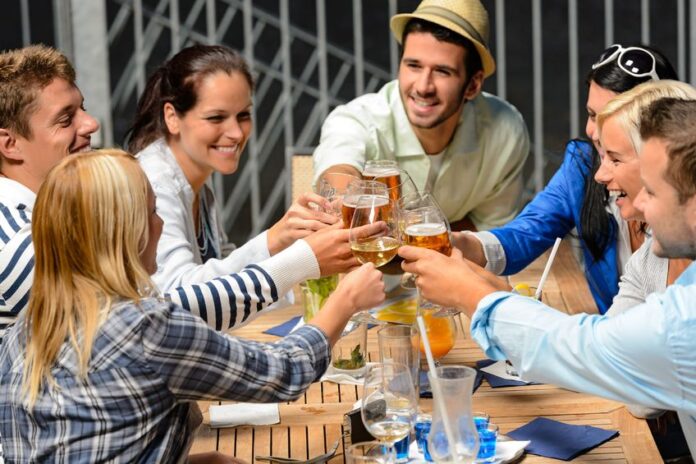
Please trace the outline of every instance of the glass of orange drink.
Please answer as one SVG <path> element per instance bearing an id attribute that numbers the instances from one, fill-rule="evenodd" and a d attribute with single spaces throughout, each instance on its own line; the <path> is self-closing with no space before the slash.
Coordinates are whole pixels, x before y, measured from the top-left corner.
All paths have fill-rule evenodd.
<path id="1" fill-rule="evenodd" d="M 457 327 L 453 315 L 449 313 L 440 311 L 437 307 L 432 309 L 421 309 L 420 311 L 424 321 L 426 331 L 433 357 L 437 364 L 441 358 L 448 354 L 455 345 L 457 333 Z M 420 352 L 424 355 L 423 337 L 420 338 Z"/>

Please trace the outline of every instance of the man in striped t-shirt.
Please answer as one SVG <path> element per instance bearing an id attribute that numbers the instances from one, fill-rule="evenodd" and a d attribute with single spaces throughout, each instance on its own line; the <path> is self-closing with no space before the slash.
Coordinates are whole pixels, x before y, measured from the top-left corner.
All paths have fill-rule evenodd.
<path id="1" fill-rule="evenodd" d="M 90 149 L 90 137 L 99 127 L 97 121 L 84 111 L 82 95 L 75 84 L 75 71 L 65 56 L 53 49 L 43 46 L 32 46 L 21 49 L 0 53 L 0 344 L 3 332 L 27 305 L 33 276 L 34 252 L 31 240 L 31 217 L 35 196 L 46 175 L 61 159 L 73 153 Z M 291 289 L 293 285 L 303 280 L 346 271 L 358 264 L 350 251 L 348 231 L 331 227 L 314 233 L 258 264 L 250 264 L 239 273 L 224 275 L 209 281 L 174 289 L 165 297 L 202 318 L 214 329 L 223 330 L 242 325 Z"/>

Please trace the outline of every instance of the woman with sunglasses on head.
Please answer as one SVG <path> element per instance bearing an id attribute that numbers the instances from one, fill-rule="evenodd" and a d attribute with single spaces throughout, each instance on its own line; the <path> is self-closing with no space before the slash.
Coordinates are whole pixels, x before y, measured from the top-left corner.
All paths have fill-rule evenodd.
<path id="1" fill-rule="evenodd" d="M 622 220 L 615 202 L 610 200 L 606 187 L 593 180 L 601 161 L 602 153 L 595 121 L 596 116 L 613 97 L 649 80 L 662 79 L 677 79 L 676 72 L 664 56 L 653 48 L 641 46 L 625 47 L 614 45 L 602 53 L 587 76 L 588 89 L 586 134 L 590 141 L 572 140 L 567 145 L 563 163 L 543 191 L 538 194 L 514 220 L 502 227 L 485 232 L 469 233 L 453 233 L 453 241 L 462 251 L 465 257 L 499 275 L 510 275 L 520 271 L 550 247 L 557 237 L 563 237 L 576 228 L 582 251 L 585 275 L 596 304 L 601 314 L 607 311 L 619 289 L 618 281 L 629 258 L 641 245 L 644 237 L 640 222 Z"/>
<path id="2" fill-rule="evenodd" d="M 153 279 L 163 292 L 178 286 L 204 281 L 242 269 L 246 265 L 263 260 L 286 248 L 296 240 L 338 221 L 334 216 L 310 207 L 312 203 L 328 207 L 324 198 L 311 193 L 303 195 L 276 224 L 241 247 L 230 252 L 210 182 L 212 173 L 231 174 L 237 171 L 240 159 L 252 129 L 252 94 L 254 82 L 246 62 L 237 52 L 222 46 L 195 45 L 182 50 L 161 66 L 149 79 L 145 90 L 139 101 L 136 115 L 128 137 L 128 147 L 138 158 L 156 193 L 158 210 L 164 221 L 164 228 L 157 255 L 158 269 Z M 334 241 L 336 246 L 327 248 L 345 261 L 344 269 L 333 270 L 339 273 L 358 262 L 347 258 L 351 256 L 349 247 L 338 247 L 343 231 L 336 231 Z M 337 256 L 316 256 L 323 271 L 327 261 Z"/>
<path id="3" fill-rule="evenodd" d="M 119 150 L 104 150 L 68 156 L 48 174 L 38 193 L 31 226 L 36 261 L 29 307 L 9 330 L 0 347 L 0 428 L 7 462 L 188 462 L 188 452 L 201 417 L 195 400 L 233 400 L 259 403 L 293 401 L 327 370 L 332 345 L 353 313 L 380 303 L 384 297 L 381 275 L 370 263 L 346 275 L 314 320 L 277 343 L 258 343 L 220 334 L 180 307 L 158 297 L 149 275 L 156 267 L 156 250 L 161 228 L 150 183 L 134 158 Z"/>

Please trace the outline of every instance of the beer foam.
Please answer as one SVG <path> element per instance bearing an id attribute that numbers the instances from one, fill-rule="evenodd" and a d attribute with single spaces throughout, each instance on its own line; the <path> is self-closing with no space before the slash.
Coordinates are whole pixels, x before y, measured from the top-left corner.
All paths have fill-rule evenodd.
<path id="1" fill-rule="evenodd" d="M 362 175 L 366 177 L 370 177 L 379 178 L 391 176 L 396 176 L 400 175 L 399 169 L 394 167 L 388 166 L 369 166 L 363 171 Z"/>
<path id="2" fill-rule="evenodd" d="M 372 207 L 381 207 L 389 205 L 389 199 L 387 196 L 377 195 L 352 195 L 350 196 L 344 196 L 343 203 L 346 207 L 357 208 L 359 199 L 362 197 L 368 197 L 371 199 L 366 199 L 362 202 L 361 206 L 365 208 Z"/>
<path id="3" fill-rule="evenodd" d="M 447 232 L 447 229 L 445 225 L 441 223 L 423 223 L 421 224 L 412 224 L 406 227 L 405 233 L 410 236 L 434 236 L 442 234 Z"/>

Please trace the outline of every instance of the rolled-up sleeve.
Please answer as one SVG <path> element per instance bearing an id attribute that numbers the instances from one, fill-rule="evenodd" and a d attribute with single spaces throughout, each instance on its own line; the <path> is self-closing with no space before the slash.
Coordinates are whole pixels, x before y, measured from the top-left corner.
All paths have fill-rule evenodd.
<path id="1" fill-rule="evenodd" d="M 646 303 L 613 318 L 588 314 L 566 315 L 530 298 L 500 292 L 489 295 L 481 301 L 472 320 L 472 336 L 490 358 L 497 359 L 510 359 L 524 378 L 557 385 L 625 402 L 667 409 L 696 411 L 696 360 L 692 355 L 696 347 L 696 339 L 693 335 L 696 324 L 695 311 L 689 310 L 696 298 L 696 287 L 672 286 L 663 294 L 649 295 Z"/>

